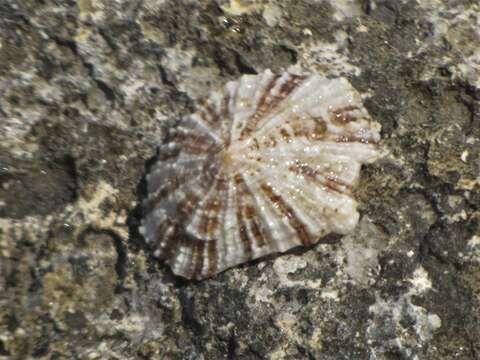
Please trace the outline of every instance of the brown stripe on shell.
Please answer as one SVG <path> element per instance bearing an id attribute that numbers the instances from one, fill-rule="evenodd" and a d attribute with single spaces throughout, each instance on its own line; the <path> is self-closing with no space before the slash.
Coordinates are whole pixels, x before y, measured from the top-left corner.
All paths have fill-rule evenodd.
<path id="1" fill-rule="evenodd" d="M 350 105 L 348 106 L 347 106 L 331 110 L 332 115 L 330 121 L 331 119 L 331 122 L 339 125 L 343 125 L 357 120 L 357 117 L 350 113 L 355 110 L 359 110 L 359 107 L 354 105 Z"/>
<path id="2" fill-rule="evenodd" d="M 217 240 L 207 241 L 207 249 L 208 267 L 206 273 L 207 276 L 211 276 L 215 274 L 217 269 L 217 254 L 216 241 L 219 241 Z"/>
<path id="3" fill-rule="evenodd" d="M 287 217 L 290 224 L 297 234 L 303 245 L 308 246 L 312 244 L 314 240 L 308 231 L 305 224 L 298 218 L 291 206 L 286 203 L 282 196 L 277 194 L 273 191 L 272 187 L 266 184 L 261 184 L 261 189 L 267 196 L 277 207 L 279 209 L 283 216 Z"/>
<path id="4" fill-rule="evenodd" d="M 311 140 L 319 140 L 323 138 L 327 132 L 327 126 L 324 120 L 318 117 L 319 118 L 313 118 L 314 122 L 315 120 L 315 125 L 312 131 L 308 136 Z"/>
<path id="5" fill-rule="evenodd" d="M 180 218 L 184 219 L 188 219 L 197 207 L 200 200 L 200 197 L 193 193 L 190 192 L 185 194 L 185 198 L 177 204 L 176 211 L 176 212 Z"/>
<path id="6" fill-rule="evenodd" d="M 290 118 L 288 123 L 289 123 L 291 128 L 292 128 L 294 136 L 297 137 L 304 136 L 308 136 L 308 129 L 305 125 L 305 121 L 297 115 Z"/>
<path id="7" fill-rule="evenodd" d="M 181 146 L 182 151 L 188 153 L 196 155 L 206 153 L 214 153 L 220 149 L 220 147 L 212 138 L 208 138 L 205 133 L 201 135 L 197 134 L 187 133 L 179 129 L 175 134 L 172 139 L 172 141 L 178 142 Z M 199 133 L 202 130 L 196 129 Z"/>
<path id="8" fill-rule="evenodd" d="M 239 235 L 243 248 L 243 254 L 244 254 L 243 258 L 248 259 L 248 260 L 252 258 L 252 242 L 249 236 L 247 229 L 247 227 L 243 218 L 243 215 L 240 207 L 236 208 L 236 213 L 237 221 L 239 225 L 238 231 Z"/>
<path id="9" fill-rule="evenodd" d="M 279 91 L 278 95 L 273 95 L 269 97 L 268 96 L 280 76 L 272 79 L 276 82 L 267 86 L 263 95 L 257 105 L 256 111 L 251 118 L 250 121 L 242 131 L 240 139 L 244 139 L 246 136 L 250 135 L 257 126 L 261 119 L 273 112 L 283 100 L 291 94 L 307 76 L 290 74 L 290 78 L 283 83 Z"/>
<path id="10" fill-rule="evenodd" d="M 144 202 L 143 206 L 144 210 L 145 213 L 149 213 L 154 210 L 165 197 L 170 193 L 170 187 L 162 187 L 155 195 L 152 199 L 152 197 L 147 198 Z M 172 186 L 171 188 L 174 189 L 179 187 L 181 185 L 179 185 L 174 187 Z"/>
<path id="11" fill-rule="evenodd" d="M 202 215 L 198 231 L 202 235 L 207 235 L 208 237 L 212 237 L 214 232 L 220 224 L 220 222 L 218 218 L 220 211 L 223 207 L 221 198 L 225 193 L 227 189 L 225 176 L 222 174 L 216 176 L 216 178 L 213 190 L 216 195 L 213 199 L 209 200 L 203 207 L 202 211 Z"/>
<path id="12" fill-rule="evenodd" d="M 197 229 L 200 235 L 202 235 L 206 234 L 209 220 L 209 216 L 205 208 L 203 208 L 199 210 L 201 213 L 200 219 L 199 222 L 198 229 Z"/>
<path id="13" fill-rule="evenodd" d="M 175 250 L 177 243 L 176 239 L 177 231 L 176 225 L 169 220 L 168 219 L 165 223 L 161 224 L 157 227 L 156 234 L 157 243 L 155 245 L 155 249 L 160 250 L 160 254 L 159 257 L 165 259 L 172 257 L 175 253 L 174 249 Z"/>
<path id="14" fill-rule="evenodd" d="M 192 268 L 191 266 L 192 271 L 191 274 L 195 276 L 197 274 L 201 275 L 202 271 L 204 262 L 204 253 L 205 241 L 195 239 L 195 241 L 192 241 Z"/>
<path id="15" fill-rule="evenodd" d="M 248 259 L 252 259 L 252 241 L 249 236 L 242 209 L 242 199 L 240 195 L 241 194 L 238 190 L 236 193 L 237 201 L 236 212 L 236 216 L 239 227 L 238 231 L 241 242 L 243 247 L 244 253 L 244 258 Z M 234 177 L 234 180 L 237 185 L 241 184 L 243 180 L 240 174 L 236 174 Z"/>
<path id="16" fill-rule="evenodd" d="M 271 242 L 270 241 L 265 232 L 263 227 L 259 224 L 258 219 L 262 220 L 261 214 L 258 214 L 256 207 L 250 204 L 244 205 L 242 203 L 244 213 L 249 225 L 251 231 L 255 239 L 255 241 L 258 247 L 261 247 Z M 250 199 L 250 201 L 256 204 L 255 198 L 252 192 L 248 187 L 243 178 L 241 176 L 236 179 L 237 186 L 242 189 L 241 190 L 244 195 Z"/>
<path id="17" fill-rule="evenodd" d="M 289 141 L 291 137 L 289 133 L 285 128 L 281 128 L 280 131 L 280 135 L 281 133 L 282 138 L 285 142 L 289 142 Z"/>
<path id="18" fill-rule="evenodd" d="M 206 233 L 210 239 L 212 236 L 215 230 L 219 227 L 220 223 L 220 222 L 217 216 L 218 216 L 219 211 L 217 210 L 216 209 L 220 209 L 221 207 L 221 205 L 214 204 L 215 208 L 216 215 L 212 216 L 209 217 L 209 221 L 207 225 L 206 232 Z"/>
<path id="19" fill-rule="evenodd" d="M 338 187 L 338 186 L 335 182 L 328 179 L 324 180 L 326 181 L 319 181 L 324 187 L 334 192 L 342 194 L 343 193 L 342 189 Z M 318 178 L 317 180 L 319 180 Z"/>
<path id="20" fill-rule="evenodd" d="M 251 117 L 249 122 L 245 126 L 241 133 L 240 138 L 241 140 L 247 136 L 254 130 L 258 123 L 261 118 L 271 110 L 270 105 L 266 100 L 271 91 L 280 77 L 281 76 L 277 74 L 272 77 L 267 85 L 264 89 L 262 94 L 256 105 L 256 109 L 254 113 Z"/>
<path id="21" fill-rule="evenodd" d="M 152 197 L 147 198 L 143 206 L 145 213 L 149 213 L 155 209 L 169 194 L 172 194 L 176 191 L 182 186 L 188 184 L 192 180 L 192 183 L 199 183 L 199 187 L 206 189 L 210 187 L 213 182 L 215 178 L 208 172 L 204 170 L 208 164 L 205 164 L 200 172 L 200 176 L 195 176 L 193 179 L 189 179 L 190 173 L 180 173 L 177 177 L 167 181 L 165 186 L 158 190 L 156 194 Z M 189 195 L 188 191 L 186 194 Z M 178 204 L 179 206 L 182 202 Z M 178 211 L 178 205 L 177 208 Z"/>
<path id="22" fill-rule="evenodd" d="M 311 181 L 319 184 L 335 192 L 340 193 L 349 193 L 350 189 L 348 185 L 342 183 L 337 179 L 330 177 L 324 179 L 318 178 L 318 172 L 309 166 L 304 164 L 297 164 L 289 166 L 289 170 L 297 174 L 301 174 Z M 341 186 L 345 187 L 347 191 L 343 190 Z"/>
<path id="23" fill-rule="evenodd" d="M 277 81 L 281 76 L 277 74 L 275 74 L 270 80 L 266 87 L 264 89 L 263 93 L 259 99 L 256 105 L 256 110 L 254 114 L 253 113 L 253 118 L 258 118 L 262 116 L 268 112 L 269 110 L 270 101 L 266 102 L 269 96 L 271 91 L 274 87 Z M 249 124 L 246 125 L 249 126 Z"/>
<path id="24" fill-rule="evenodd" d="M 289 81 L 285 82 L 280 90 L 279 95 L 276 95 L 282 100 L 290 94 L 300 83 L 308 77 L 304 75 L 299 75 L 291 74 Z"/>
<path id="25" fill-rule="evenodd" d="M 217 114 L 213 120 L 211 117 L 211 115 L 207 109 L 203 106 L 198 106 L 195 114 L 199 117 L 201 122 L 203 126 L 207 128 L 209 132 L 215 133 L 215 130 L 218 126 L 217 122 L 220 117 Z"/>
<path id="26" fill-rule="evenodd" d="M 253 207 L 250 206 L 245 208 L 246 215 L 250 225 L 250 229 L 256 241 L 257 246 L 260 248 L 266 245 L 265 237 L 257 221 L 258 215 Z M 253 215 L 248 215 L 249 211 Z"/>
<path id="27" fill-rule="evenodd" d="M 191 220 L 200 203 L 201 198 L 199 197 L 202 195 L 198 195 L 192 192 L 185 192 L 185 198 L 177 204 L 176 211 L 177 217 L 181 219 L 184 224 L 189 223 Z M 201 184 L 201 189 L 206 189 L 210 188 L 215 180 L 215 177 L 205 171 L 205 176 L 209 176 L 208 180 Z"/>
<path id="28" fill-rule="evenodd" d="M 337 176 L 327 175 L 326 178 L 329 181 L 336 184 L 336 186 L 341 186 L 345 188 L 350 191 L 352 186 L 340 180 Z"/>
<path id="29" fill-rule="evenodd" d="M 303 114 L 302 116 L 296 115 L 291 116 L 287 121 L 287 124 L 289 124 L 295 137 L 305 137 L 311 140 L 318 140 L 322 139 L 327 132 L 328 128 L 324 120 L 319 116 L 314 117 L 307 114 Z M 280 130 L 283 136 L 283 128 Z M 290 136 L 290 134 L 287 135 Z"/>
<path id="30" fill-rule="evenodd" d="M 209 102 L 205 102 L 203 105 L 205 109 L 208 113 L 212 119 L 212 123 L 214 124 L 217 124 L 220 119 L 220 115 L 218 114 L 216 110 Z"/>
<path id="31" fill-rule="evenodd" d="M 154 196 L 146 199 L 143 205 L 144 211 L 146 213 L 148 213 L 155 209 L 164 198 L 178 189 L 188 180 L 186 174 L 182 174 L 182 177 L 177 177 L 173 179 L 166 181 L 164 185 L 159 189 L 157 191 Z"/>
<path id="32" fill-rule="evenodd" d="M 270 134 L 267 140 L 266 138 L 262 143 L 263 147 L 268 148 L 272 148 L 276 147 L 278 143 L 277 142 L 276 138 L 271 134 Z"/>

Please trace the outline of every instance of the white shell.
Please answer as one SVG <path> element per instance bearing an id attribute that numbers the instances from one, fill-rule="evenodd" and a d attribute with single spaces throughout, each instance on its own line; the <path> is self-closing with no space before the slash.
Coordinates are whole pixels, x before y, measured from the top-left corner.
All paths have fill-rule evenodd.
<path id="1" fill-rule="evenodd" d="M 361 165 L 378 159 L 379 125 L 371 121 L 359 95 L 345 78 L 330 79 L 317 75 L 300 75 L 287 72 L 277 75 L 268 70 L 260 75 L 244 75 L 237 81 L 227 83 L 222 91 L 213 92 L 207 100 L 199 103 L 196 112 L 183 118 L 178 127 L 171 129 L 167 142 L 160 146 L 159 157 L 147 176 L 148 191 L 141 231 L 157 256 L 168 263 L 175 274 L 188 278 L 202 279 L 244 262 L 277 252 L 283 252 L 297 246 L 309 246 L 328 233 L 346 234 L 354 229 L 358 221 L 357 203 L 352 196 L 352 190 L 358 181 Z"/>

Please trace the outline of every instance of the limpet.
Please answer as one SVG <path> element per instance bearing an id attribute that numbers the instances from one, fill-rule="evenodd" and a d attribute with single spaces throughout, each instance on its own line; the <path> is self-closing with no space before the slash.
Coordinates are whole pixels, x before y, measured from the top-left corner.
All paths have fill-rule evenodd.
<path id="1" fill-rule="evenodd" d="M 245 75 L 236 81 L 228 82 L 222 90 L 212 92 L 206 99 L 197 103 L 195 112 L 183 117 L 177 126 L 169 129 L 166 139 L 159 149 L 159 155 L 146 177 L 148 194 L 143 204 L 144 216 L 140 230 L 156 256 L 169 264 L 175 274 L 190 279 L 201 279 L 212 276 L 228 268 L 269 254 L 287 251 L 295 246 L 310 246 L 329 233 L 347 234 L 355 228 L 359 218 L 356 201 L 352 196 L 352 191 L 358 181 L 362 164 L 374 162 L 379 156 L 380 125 L 372 121 L 357 92 L 345 78 L 329 79 L 317 74 L 296 74 L 289 71 L 277 74 L 267 70 L 259 75 Z"/>

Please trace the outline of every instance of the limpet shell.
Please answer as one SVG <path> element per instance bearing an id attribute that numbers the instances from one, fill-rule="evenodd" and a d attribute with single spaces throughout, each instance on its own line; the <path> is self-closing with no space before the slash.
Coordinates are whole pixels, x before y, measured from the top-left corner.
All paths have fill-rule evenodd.
<path id="1" fill-rule="evenodd" d="M 352 190 L 358 181 L 362 164 L 371 163 L 379 157 L 378 143 L 380 126 L 372 120 L 362 104 L 361 97 L 345 78 L 330 79 L 316 74 L 273 73 L 268 70 L 258 75 L 245 75 L 236 81 L 228 82 L 221 91 L 212 92 L 206 100 L 199 101 L 195 112 L 182 118 L 177 126 L 170 129 L 166 141 L 160 146 L 158 158 L 146 176 L 148 195 L 144 203 L 144 216 L 140 230 L 156 256 L 169 264 L 175 274 L 190 279 L 204 279 L 231 267 L 269 254 L 287 251 L 295 246 L 310 246 L 329 233 L 347 234 L 355 228 L 359 218 L 356 201 L 352 196 Z"/>

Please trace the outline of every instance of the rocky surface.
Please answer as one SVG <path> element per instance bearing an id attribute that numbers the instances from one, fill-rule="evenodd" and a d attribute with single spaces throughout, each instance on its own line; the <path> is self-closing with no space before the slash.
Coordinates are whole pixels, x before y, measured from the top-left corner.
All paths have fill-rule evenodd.
<path id="1" fill-rule="evenodd" d="M 305 0 L 225 0 L 133 0 L 5 0 L 0 3 L 0 269 L 0 358 L 103 359 L 480 359 L 480 90 L 480 6 L 476 0 Z M 167 268 L 153 259 L 138 231 L 139 201 L 143 198 L 145 166 L 154 155 L 165 124 L 190 109 L 195 98 L 242 74 L 285 69 L 291 66 L 348 78 L 365 97 L 365 104 L 373 118 L 381 124 L 385 158 L 365 168 L 357 194 L 362 217 L 356 232 L 343 238 L 330 237 L 314 247 L 242 266 L 201 282 L 186 282 L 172 276 Z"/>

